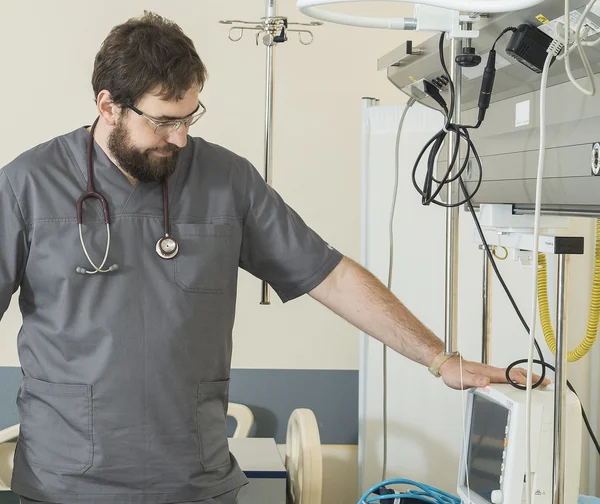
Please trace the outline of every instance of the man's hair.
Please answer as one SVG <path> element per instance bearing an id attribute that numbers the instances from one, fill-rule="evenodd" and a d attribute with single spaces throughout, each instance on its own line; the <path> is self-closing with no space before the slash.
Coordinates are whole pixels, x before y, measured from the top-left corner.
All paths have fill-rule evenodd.
<path id="1" fill-rule="evenodd" d="M 92 81 L 95 99 L 102 90 L 109 90 L 114 102 L 122 107 L 128 105 L 136 105 L 144 95 L 150 92 L 157 92 L 161 98 L 169 101 L 182 99 L 186 92 L 196 85 L 202 88 L 207 77 L 206 68 L 197 53 L 192 41 L 177 24 L 154 13 L 145 11 L 143 16 L 130 19 L 126 22 L 113 28 L 103 43 L 95 59 Z"/>

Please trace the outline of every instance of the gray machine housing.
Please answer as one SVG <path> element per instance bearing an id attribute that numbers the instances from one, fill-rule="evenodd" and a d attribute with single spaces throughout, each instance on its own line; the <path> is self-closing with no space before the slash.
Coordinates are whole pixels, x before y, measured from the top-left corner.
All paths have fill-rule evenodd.
<path id="1" fill-rule="evenodd" d="M 600 97 L 587 97 L 568 82 L 547 89 L 546 106 L 546 146 L 544 176 L 542 191 L 542 209 L 547 212 L 583 214 L 600 214 Z M 534 207 L 539 150 L 539 91 L 495 102 L 490 108 L 483 127 L 472 132 L 471 136 L 480 156 L 483 167 L 483 182 L 474 199 L 474 204 L 489 203 L 512 203 L 515 210 L 528 210 Z M 466 172 L 467 190 L 472 191 L 475 187 L 478 175 L 473 159 Z M 519 114 L 516 109 L 526 110 L 529 106 L 529 125 L 515 126 Z M 476 123 L 477 109 L 471 109 L 463 114 L 463 124 Z"/>
<path id="2" fill-rule="evenodd" d="M 483 203 L 497 203 L 512 204 L 516 211 L 530 211 L 534 205 L 539 146 L 539 93 L 541 76 L 514 59 L 504 51 L 511 34 L 506 34 L 496 46 L 497 54 L 510 64 L 497 70 L 492 102 L 483 125 L 477 130 L 470 130 L 471 137 L 481 158 L 483 166 L 483 183 L 472 201 L 476 206 Z M 567 214 L 600 215 L 600 165 L 600 105 L 600 96 L 588 97 L 576 89 L 568 80 L 563 61 L 556 61 L 550 69 L 546 103 L 546 156 L 542 203 L 543 211 Z M 477 116 L 477 104 L 483 71 L 489 51 L 495 39 L 504 28 L 525 23 L 541 27 L 540 13 L 550 22 L 564 14 L 564 0 L 548 0 L 539 6 L 517 12 L 491 15 L 475 25 L 481 35 L 472 43 L 483 59 L 479 67 L 464 72 L 461 97 L 462 124 L 475 124 Z M 422 78 L 433 80 L 443 74 L 438 55 L 439 34 L 416 46 L 416 54 L 406 54 L 404 46 L 397 48 L 378 60 L 379 69 L 386 68 L 389 80 L 402 91 L 411 96 L 411 83 Z M 600 49 L 587 47 L 586 51 L 594 72 L 600 73 Z M 469 191 L 474 189 L 478 174 L 473 157 L 465 178 Z M 581 62 L 575 51 L 570 59 L 575 78 L 581 78 L 584 74 Z M 582 12 L 587 0 L 572 0 L 570 9 Z M 445 148 L 439 158 L 440 170 L 445 170 L 447 163 Z M 600 26 L 600 19 L 591 13 L 590 19 Z M 432 101 L 424 100 L 422 104 L 437 107 Z M 449 104 L 449 94 L 446 89 L 442 94 Z M 445 54 L 448 59 L 449 45 L 446 41 Z M 582 84 L 590 85 L 582 79 Z"/>

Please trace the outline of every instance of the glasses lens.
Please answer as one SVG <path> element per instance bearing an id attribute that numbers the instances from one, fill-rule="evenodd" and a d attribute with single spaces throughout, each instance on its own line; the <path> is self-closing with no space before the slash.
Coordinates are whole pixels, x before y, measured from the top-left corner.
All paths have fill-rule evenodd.
<path id="1" fill-rule="evenodd" d="M 200 113 L 199 115 L 193 116 L 188 120 L 187 125 L 188 127 L 196 123 L 202 117 L 203 113 Z"/>
<path id="2" fill-rule="evenodd" d="M 168 135 L 179 128 L 182 124 L 186 128 L 188 128 L 194 124 L 205 114 L 206 110 L 204 106 L 200 103 L 201 111 L 194 115 L 186 119 L 179 121 L 170 122 L 159 124 L 155 129 L 155 133 L 158 135 L 164 136 Z"/>
<path id="3" fill-rule="evenodd" d="M 178 129 L 176 127 L 177 123 L 164 123 L 166 124 L 161 124 L 156 127 L 155 132 L 158 135 L 164 136 L 168 135 L 176 129 Z"/>

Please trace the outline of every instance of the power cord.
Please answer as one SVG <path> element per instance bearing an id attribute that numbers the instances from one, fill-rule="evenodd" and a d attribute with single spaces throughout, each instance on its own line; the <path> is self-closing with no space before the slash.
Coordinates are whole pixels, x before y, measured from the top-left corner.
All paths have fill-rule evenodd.
<path id="1" fill-rule="evenodd" d="M 392 290 L 393 265 L 394 247 L 394 235 L 393 230 L 396 204 L 399 181 L 399 152 L 401 135 L 406 117 L 409 110 L 416 101 L 412 97 L 408 102 L 402 114 L 397 131 L 395 145 L 395 177 L 389 223 L 389 257 L 387 286 L 390 291 Z M 383 451 L 382 480 L 386 480 L 388 454 L 387 453 L 387 351 L 387 346 L 383 344 L 383 360 L 382 364 L 383 370 Z"/>
<path id="2" fill-rule="evenodd" d="M 496 55 L 495 46 L 504 34 L 516 31 L 516 27 L 508 27 L 499 34 L 491 48 L 483 75 L 478 104 L 478 119 L 476 124 L 472 126 L 452 123 L 455 103 L 455 88 L 445 61 L 443 47 L 445 33 L 440 34 L 439 45 L 439 53 L 440 61 L 450 93 L 450 105 L 449 108 L 437 88 L 432 84 L 426 82 L 426 92 L 441 106 L 445 113 L 446 121 L 442 129 L 427 142 L 419 154 L 415 162 L 412 173 L 413 185 L 422 197 L 422 205 L 434 204 L 446 208 L 462 206 L 476 194 L 482 182 L 482 163 L 475 147 L 469 136 L 468 129 L 477 129 L 484 121 L 486 112 L 489 107 L 495 78 L 495 71 Z M 477 185 L 471 194 L 465 194 L 465 200 L 450 204 L 436 199 L 446 185 L 455 181 L 462 175 L 470 164 L 471 151 L 477 163 L 478 175 Z M 437 180 L 434 175 L 439 153 L 445 142 L 448 133 L 454 133 L 454 145 L 447 169 L 441 180 Z M 417 181 L 417 173 L 418 167 L 423 157 L 428 150 L 427 169 L 422 188 Z M 467 149 L 463 163 L 454 176 L 452 174 L 458 161 L 461 139 L 467 143 Z"/>
<path id="3" fill-rule="evenodd" d="M 543 176 L 545 164 L 546 98 L 547 83 L 550 66 L 555 55 L 553 49 L 560 53 L 560 47 L 553 41 L 548 50 L 543 68 L 540 87 L 540 126 L 539 151 L 536 183 L 533 242 L 532 281 L 530 330 L 529 335 L 530 340 L 527 363 L 526 410 L 526 494 L 527 504 L 532 501 L 532 482 L 530 477 L 532 464 L 531 455 L 531 420 L 532 392 L 533 352 L 535 337 L 537 314 L 537 283 L 538 275 L 539 243 L 541 208 Z"/>
<path id="4" fill-rule="evenodd" d="M 469 136 L 468 130 L 479 126 L 466 126 L 452 123 L 455 100 L 455 92 L 454 85 L 444 59 L 443 48 L 445 33 L 441 33 L 439 41 L 439 48 L 440 62 L 447 80 L 450 92 L 450 106 L 442 105 L 445 111 L 446 121 L 442 129 L 427 142 L 417 157 L 412 172 L 413 185 L 422 197 L 422 205 L 434 204 L 445 208 L 462 206 L 475 195 L 482 182 L 482 164 L 476 149 Z M 462 175 L 469 165 L 471 150 L 476 160 L 479 174 L 477 186 L 471 195 L 466 195 L 465 200 L 451 204 L 445 203 L 436 199 L 445 186 L 455 181 Z M 438 156 L 447 136 L 450 132 L 454 133 L 454 145 L 451 159 L 448 164 L 447 169 L 441 180 L 437 180 L 434 175 Z M 429 155 L 427 161 L 427 170 L 422 188 L 417 181 L 417 170 L 422 158 L 430 148 Z M 458 159 L 461 139 L 464 139 L 467 144 L 467 150 L 464 162 L 455 175 L 451 176 Z M 434 183 L 438 185 L 434 190 Z M 443 100 L 440 94 L 439 99 Z"/>

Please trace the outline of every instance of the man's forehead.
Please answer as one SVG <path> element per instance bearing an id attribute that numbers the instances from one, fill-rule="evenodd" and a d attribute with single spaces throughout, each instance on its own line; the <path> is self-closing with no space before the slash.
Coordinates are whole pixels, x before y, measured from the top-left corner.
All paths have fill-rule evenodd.
<path id="1" fill-rule="evenodd" d="M 196 89 L 186 93 L 182 99 L 178 100 L 167 100 L 157 94 L 147 94 L 141 99 L 138 106 L 144 113 L 157 119 L 166 120 L 174 120 L 184 118 L 193 114 L 198 109 L 198 98 L 199 90 Z"/>

